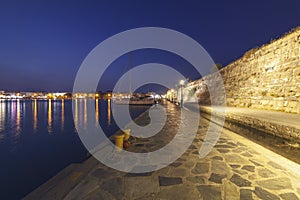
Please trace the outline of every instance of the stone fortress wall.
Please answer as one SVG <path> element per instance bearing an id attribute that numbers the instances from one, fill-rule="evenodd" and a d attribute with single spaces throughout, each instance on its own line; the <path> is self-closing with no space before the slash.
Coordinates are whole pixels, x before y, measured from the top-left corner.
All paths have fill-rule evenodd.
<path id="1" fill-rule="evenodd" d="M 299 28 L 294 29 L 280 38 L 273 41 L 272 42 L 261 47 L 252 49 L 244 54 L 241 58 L 231 63 L 219 71 L 223 79 L 226 95 L 226 102 L 227 106 L 242 107 L 280 111 L 292 113 L 300 113 L 300 26 Z M 214 73 L 212 73 L 199 80 L 189 83 L 189 89 L 192 86 L 197 87 L 196 95 L 201 103 L 209 103 L 209 94 L 207 90 L 206 83 L 219 81 Z"/>

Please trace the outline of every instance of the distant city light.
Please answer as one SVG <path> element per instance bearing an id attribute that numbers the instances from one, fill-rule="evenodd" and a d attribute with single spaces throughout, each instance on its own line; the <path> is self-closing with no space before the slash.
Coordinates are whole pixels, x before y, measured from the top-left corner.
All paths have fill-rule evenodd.
<path id="1" fill-rule="evenodd" d="M 98 98 L 96 99 L 103 98 L 109 98 L 107 99 L 114 98 L 112 99 L 121 98 L 130 98 L 132 94 L 126 93 L 113 93 L 110 91 L 105 92 L 107 93 L 103 93 L 103 97 L 100 93 L 78 93 L 60 92 L 51 93 L 45 92 L 11 92 L 1 91 L 0 89 L 0 99 L 28 99 L 32 99 L 37 100 L 35 99 L 45 100 L 49 99 L 53 100 L 74 99 L 93 99 Z M 137 95 L 141 95 L 138 92 Z M 155 95 L 155 93 L 152 94 Z"/>

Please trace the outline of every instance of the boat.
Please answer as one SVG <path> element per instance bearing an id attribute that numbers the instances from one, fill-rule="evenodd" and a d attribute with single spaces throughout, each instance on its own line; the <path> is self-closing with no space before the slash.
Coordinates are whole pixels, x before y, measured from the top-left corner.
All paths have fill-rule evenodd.
<path id="1" fill-rule="evenodd" d="M 113 101 L 116 104 L 133 105 L 152 105 L 156 103 L 155 98 L 150 95 L 146 94 L 136 94 L 132 93 L 132 75 L 131 73 L 130 75 L 130 85 L 129 83 L 130 89 L 129 87 L 130 92 L 128 96 L 124 98 L 118 98 Z M 131 72 L 132 66 L 132 52 L 130 52 L 130 74 Z"/>
<path id="2" fill-rule="evenodd" d="M 116 99 L 115 98 L 114 103 L 118 104 L 135 105 L 153 105 L 155 102 L 154 98 L 151 96 L 145 95 L 141 95 L 133 94 L 129 97 L 131 98 L 124 98 Z"/>

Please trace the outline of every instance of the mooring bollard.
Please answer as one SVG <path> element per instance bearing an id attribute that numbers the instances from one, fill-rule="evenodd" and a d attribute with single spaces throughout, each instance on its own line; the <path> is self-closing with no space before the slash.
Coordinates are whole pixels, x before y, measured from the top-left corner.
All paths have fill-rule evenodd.
<path id="1" fill-rule="evenodd" d="M 114 136 L 115 140 L 115 144 L 117 149 L 120 150 L 124 149 L 123 148 L 124 136 L 124 134 L 118 134 Z"/>
<path id="2" fill-rule="evenodd" d="M 130 137 L 130 133 L 131 129 L 125 129 L 124 131 L 123 129 L 124 135 L 124 141 L 128 141 Z"/>

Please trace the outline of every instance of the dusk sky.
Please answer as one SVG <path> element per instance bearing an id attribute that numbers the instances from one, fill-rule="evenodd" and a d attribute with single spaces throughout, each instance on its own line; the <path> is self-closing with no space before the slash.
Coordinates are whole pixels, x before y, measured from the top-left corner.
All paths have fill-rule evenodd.
<path id="1" fill-rule="evenodd" d="M 21 91 L 72 91 L 73 83 L 77 72 L 82 62 L 91 50 L 101 42 L 111 36 L 125 30 L 141 27 L 162 27 L 177 30 L 191 37 L 200 43 L 208 52 L 216 63 L 227 64 L 242 56 L 248 50 L 268 42 L 272 39 L 277 38 L 300 24 L 300 1 L 196 1 L 147 1 L 37 1 L 28 1 L 0 0 L 0 90 Z M 189 64 L 165 52 L 153 51 L 133 52 L 133 65 L 154 62 L 166 64 L 182 71 L 191 79 L 199 78 L 192 70 L 184 68 Z M 123 55 L 107 73 L 100 85 L 100 89 L 104 91 L 113 88 L 113 84 L 129 62 L 128 55 Z"/>

